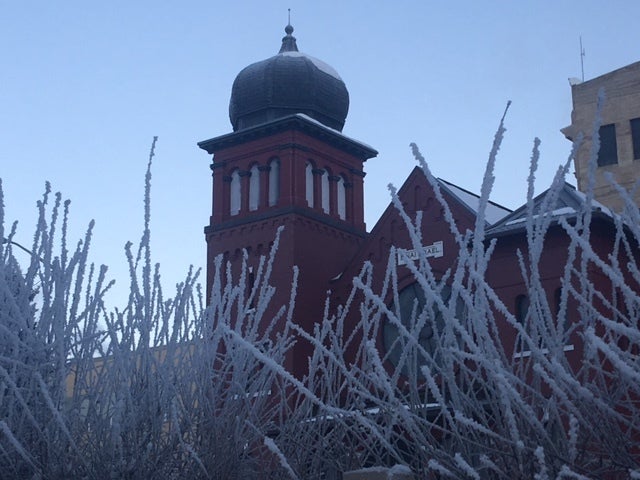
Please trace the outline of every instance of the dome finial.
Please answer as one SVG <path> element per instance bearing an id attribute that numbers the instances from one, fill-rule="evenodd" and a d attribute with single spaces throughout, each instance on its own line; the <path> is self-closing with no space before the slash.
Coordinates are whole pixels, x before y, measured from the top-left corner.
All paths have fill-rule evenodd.
<path id="1" fill-rule="evenodd" d="M 296 42 L 296 38 L 292 36 L 294 29 L 291 25 L 290 18 L 290 13 L 291 9 L 289 7 L 288 12 L 288 23 L 285 29 L 286 36 L 282 40 L 282 45 L 280 49 L 279 53 L 288 52 L 298 52 L 298 50 Z"/>

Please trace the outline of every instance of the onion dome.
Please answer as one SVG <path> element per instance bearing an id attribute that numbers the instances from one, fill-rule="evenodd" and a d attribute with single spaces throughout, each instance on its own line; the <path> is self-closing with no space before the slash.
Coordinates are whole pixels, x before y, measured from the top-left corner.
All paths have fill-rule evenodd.
<path id="1" fill-rule="evenodd" d="M 296 38 L 292 36 L 293 28 L 290 24 L 285 27 L 286 36 L 282 40 L 282 45 L 278 54 L 265 60 L 249 65 L 238 74 L 233 84 L 229 108 L 230 118 L 234 132 L 293 114 L 304 114 L 333 129 L 342 131 L 349 107 L 349 96 L 345 84 L 333 68 L 322 61 L 298 51 Z"/>

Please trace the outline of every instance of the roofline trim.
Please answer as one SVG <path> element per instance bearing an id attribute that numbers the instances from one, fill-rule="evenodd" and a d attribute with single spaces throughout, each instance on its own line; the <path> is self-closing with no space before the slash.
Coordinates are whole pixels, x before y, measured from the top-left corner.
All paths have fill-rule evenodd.
<path id="1" fill-rule="evenodd" d="M 238 145 L 250 140 L 261 138 L 282 131 L 292 128 L 303 131 L 319 139 L 330 141 L 334 145 L 365 160 L 378 156 L 378 151 L 363 143 L 350 138 L 335 130 L 325 126 L 302 114 L 296 113 L 268 122 L 206 140 L 196 143 L 199 147 L 211 155 L 220 150 Z"/>

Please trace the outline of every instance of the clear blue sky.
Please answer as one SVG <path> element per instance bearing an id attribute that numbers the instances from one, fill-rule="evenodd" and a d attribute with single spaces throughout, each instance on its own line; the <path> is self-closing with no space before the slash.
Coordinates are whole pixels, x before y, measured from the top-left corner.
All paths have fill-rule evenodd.
<path id="1" fill-rule="evenodd" d="M 558 130 L 570 123 L 571 101 L 568 77 L 581 77 L 579 36 L 585 46 L 584 72 L 587 80 L 640 59 L 640 1 L 418 1 L 378 2 L 245 1 L 231 2 L 185 0 L 178 2 L 113 0 L 108 2 L 0 0 L 0 168 L 8 220 L 21 222 L 16 240 L 30 245 L 37 201 L 47 180 L 71 202 L 72 236 L 78 238 L 92 217 L 97 222 L 91 260 L 107 264 L 122 287 L 127 282 L 123 248 L 127 240 L 137 241 L 141 234 L 144 171 L 152 136 L 159 135 L 153 172 L 152 235 L 154 260 L 161 262 L 166 289 L 181 280 L 189 265 L 205 267 L 204 227 L 211 212 L 210 158 L 195 142 L 230 132 L 228 104 L 232 82 L 242 67 L 277 53 L 290 6 L 299 49 L 327 62 L 339 72 L 350 92 L 351 102 L 344 133 L 379 149 L 379 156 L 366 162 L 366 220 L 370 229 L 388 203 L 387 182 L 400 186 L 415 164 L 407 145 L 417 142 L 435 174 L 472 191 L 478 191 L 493 136 L 507 100 L 514 101 L 506 122 L 507 132 L 497 167 L 493 200 L 513 209 L 524 201 L 529 158 L 534 136 L 542 138 L 541 166 L 537 183 L 539 192 L 548 185 L 556 167 L 567 158 L 570 146 Z"/>

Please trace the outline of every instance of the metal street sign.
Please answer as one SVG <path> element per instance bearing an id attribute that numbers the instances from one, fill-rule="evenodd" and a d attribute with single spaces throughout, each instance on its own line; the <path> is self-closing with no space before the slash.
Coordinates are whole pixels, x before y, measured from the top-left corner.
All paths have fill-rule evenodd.
<path id="1" fill-rule="evenodd" d="M 415 249 L 397 249 L 397 261 L 398 265 L 407 265 L 407 260 L 416 261 L 419 257 L 419 251 Z M 424 246 L 422 247 L 424 254 L 427 258 L 438 258 L 443 256 L 443 241 L 439 241 L 432 244 L 433 245 Z"/>

